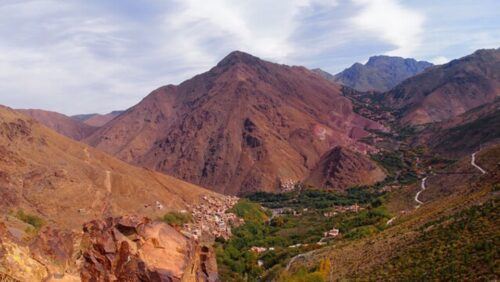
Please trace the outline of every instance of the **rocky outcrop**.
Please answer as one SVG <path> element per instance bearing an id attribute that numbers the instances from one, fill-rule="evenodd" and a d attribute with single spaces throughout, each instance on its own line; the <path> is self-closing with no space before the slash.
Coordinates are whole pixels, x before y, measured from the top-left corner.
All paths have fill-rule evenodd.
<path id="1" fill-rule="evenodd" d="M 129 217 L 110 218 L 103 220 L 95 220 L 85 224 L 83 228 L 82 249 L 83 261 L 81 271 L 81 281 L 180 281 L 186 276 L 192 275 L 193 271 L 197 276 L 201 269 L 200 265 L 192 265 L 196 258 L 196 245 L 170 226 L 160 222 L 153 222 L 145 218 L 127 216 Z M 203 281 L 203 272 L 197 277 Z"/>
<path id="2" fill-rule="evenodd" d="M 358 185 L 370 185 L 382 180 L 385 178 L 385 174 L 382 169 L 378 167 L 375 163 L 365 156 L 359 153 L 353 152 L 345 148 L 339 147 L 335 147 L 323 156 L 304 183 L 320 188 L 337 189 L 344 189 Z"/>
<path id="3" fill-rule="evenodd" d="M 15 219 L 8 219 L 7 225 L 0 221 L 0 281 L 7 281 L 137 281 L 184 281 L 188 282 L 203 281 L 218 281 L 217 268 L 215 254 L 211 246 L 206 246 L 184 236 L 170 225 L 138 216 L 124 216 L 112 218 L 93 220 L 83 225 L 83 233 L 72 231 L 65 231 L 49 226 L 44 227 L 34 236 L 32 232 L 26 233 L 15 224 Z"/>
<path id="4" fill-rule="evenodd" d="M 38 261 L 45 265 L 51 277 L 60 278 L 67 276 L 77 277 L 77 259 L 76 257 L 79 246 L 79 236 L 75 233 L 58 229 L 50 226 L 46 226 L 40 230 L 29 246 L 32 257 Z"/>
<path id="5" fill-rule="evenodd" d="M 22 245 L 20 241 L 10 234 L 6 225 L 2 222 L 0 222 L 0 281 L 41 281 L 48 277 L 48 271 L 44 265 L 33 258 L 28 247 Z"/>

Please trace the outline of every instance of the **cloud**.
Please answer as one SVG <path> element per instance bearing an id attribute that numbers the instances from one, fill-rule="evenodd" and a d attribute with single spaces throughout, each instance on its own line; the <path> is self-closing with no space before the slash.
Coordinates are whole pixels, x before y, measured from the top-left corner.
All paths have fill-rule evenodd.
<path id="1" fill-rule="evenodd" d="M 437 56 L 439 57 L 435 57 L 429 61 L 436 65 L 439 65 L 447 63 L 451 60 L 443 56 Z"/>
<path id="2" fill-rule="evenodd" d="M 86 0 L 62 1 L 56 0 L 9 0 L 0 2 L 0 103 L 17 108 L 41 108 L 71 114 L 94 112 L 103 113 L 132 106 L 157 87 L 168 84 L 176 84 L 210 68 L 231 51 L 242 50 L 271 61 L 288 64 L 304 65 L 311 68 L 320 67 L 334 73 L 358 61 L 364 61 L 370 56 L 383 53 L 393 55 L 408 56 L 440 62 L 465 55 L 479 48 L 498 46 L 500 36 L 499 21 L 494 8 L 498 1 L 486 0 L 479 3 L 463 0 L 437 2 L 433 0 L 412 1 L 412 5 L 394 0 L 355 0 L 345 1 L 323 0 L 213 0 L 209 2 L 198 0 L 139 1 L 131 0 L 112 1 Z"/>
<path id="3" fill-rule="evenodd" d="M 337 5 L 336 1 L 314 0 L 281 0 L 269 1 L 263 0 L 243 1 L 216 0 L 210 1 L 210 5 L 206 5 L 206 1 L 198 0 L 184 0 L 177 3 L 181 6 L 180 12 L 173 16 L 169 15 L 166 20 L 165 25 L 172 35 L 176 31 L 187 31 L 181 33 L 181 38 L 176 38 L 182 46 L 192 46 L 192 58 L 197 59 L 209 57 L 213 49 L 195 48 L 202 46 L 204 42 L 221 39 L 225 45 L 224 49 L 241 49 L 261 57 L 278 61 L 282 61 L 295 51 L 290 38 L 301 23 L 296 19 L 301 11 L 315 5 L 319 5 L 323 7 Z"/>
<path id="4" fill-rule="evenodd" d="M 355 16 L 351 20 L 354 26 L 362 30 L 367 32 L 366 36 L 377 37 L 384 40 L 393 45 L 396 48 L 385 54 L 407 57 L 412 56 L 414 51 L 419 47 L 422 41 L 423 33 L 423 28 L 425 17 L 420 13 L 405 7 L 395 0 L 352 0 L 355 4 L 361 7 L 361 11 Z"/>

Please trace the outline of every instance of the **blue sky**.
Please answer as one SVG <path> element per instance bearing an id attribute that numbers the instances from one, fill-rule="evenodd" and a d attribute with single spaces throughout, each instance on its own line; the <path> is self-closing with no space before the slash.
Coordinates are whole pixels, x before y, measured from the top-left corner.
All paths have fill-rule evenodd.
<path id="1" fill-rule="evenodd" d="M 159 86 L 178 83 L 210 68 L 232 50 L 242 50 L 271 61 L 293 65 L 303 65 L 310 68 L 320 67 L 332 73 L 336 73 L 356 62 L 364 62 L 372 55 L 384 54 L 408 57 L 440 63 L 472 53 L 475 49 L 500 47 L 500 0 L 471 1 L 459 0 L 448 1 L 412 0 L 407 1 L 387 0 L 201 0 L 108 0 L 0 0 L 0 103 L 15 108 L 40 108 L 70 114 L 106 112 L 130 107 Z"/>

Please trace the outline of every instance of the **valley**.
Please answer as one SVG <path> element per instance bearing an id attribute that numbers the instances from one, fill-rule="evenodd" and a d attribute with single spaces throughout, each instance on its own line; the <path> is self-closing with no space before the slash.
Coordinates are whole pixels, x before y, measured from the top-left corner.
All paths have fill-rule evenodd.
<path id="1" fill-rule="evenodd" d="M 0 279 L 11 281 L 347 281 L 482 280 L 498 280 L 498 192 L 500 180 L 499 73 L 499 49 L 489 49 L 437 66 L 402 58 L 374 57 L 353 76 L 352 69 L 336 76 L 350 78 L 341 85 L 323 72 L 269 62 L 240 51 L 231 52 L 211 69 L 179 84 L 162 86 L 125 111 L 71 116 L 39 110 L 16 110 L 0 105 Z"/>

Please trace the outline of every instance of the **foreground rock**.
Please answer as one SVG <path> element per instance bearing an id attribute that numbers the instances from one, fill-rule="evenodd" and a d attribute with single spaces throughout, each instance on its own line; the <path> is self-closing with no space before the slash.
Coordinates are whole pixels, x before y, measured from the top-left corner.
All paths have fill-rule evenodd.
<path id="1" fill-rule="evenodd" d="M 215 254 L 210 246 L 202 244 L 185 236 L 169 225 L 162 222 L 156 222 L 146 218 L 135 216 L 124 216 L 115 218 L 110 217 L 104 220 L 94 220 L 83 225 L 83 233 L 64 231 L 51 227 L 44 227 L 30 239 L 28 233 L 22 233 L 22 240 L 15 236 L 17 232 L 10 221 L 0 222 L 0 281 L 218 281 L 218 277 Z"/>
<path id="2" fill-rule="evenodd" d="M 84 234 L 82 240 L 82 249 L 83 261 L 81 273 L 81 281 L 188 281 L 184 277 L 196 277 L 196 281 L 205 281 L 210 278 L 204 273 L 202 263 L 194 263 L 200 261 L 197 257 L 197 247 L 195 242 L 189 240 L 169 225 L 159 222 L 153 222 L 146 218 L 130 217 L 122 217 L 118 218 L 109 218 L 105 220 L 95 220 L 84 225 Z M 211 277 L 212 282 L 217 277 Z"/>
<path id="3" fill-rule="evenodd" d="M 28 246 L 22 246 L 18 240 L 13 236 L 9 232 L 6 225 L 0 221 L 0 281 L 40 281 L 48 276 L 48 272 L 44 265 L 32 258 Z"/>

